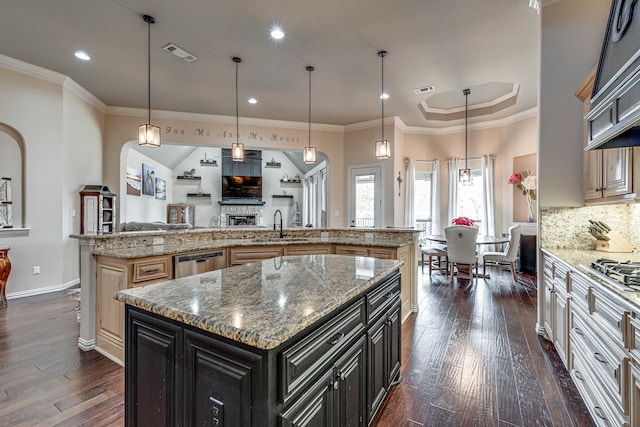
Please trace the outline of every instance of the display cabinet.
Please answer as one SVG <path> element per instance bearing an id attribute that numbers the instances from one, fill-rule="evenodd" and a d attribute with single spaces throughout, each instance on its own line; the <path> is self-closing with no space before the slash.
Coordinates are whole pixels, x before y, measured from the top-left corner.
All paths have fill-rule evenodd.
<path id="1" fill-rule="evenodd" d="M 12 211 L 11 178 L 6 177 L 0 177 L 0 228 L 12 228 L 13 224 Z"/>
<path id="2" fill-rule="evenodd" d="M 190 224 L 191 226 L 195 226 L 195 205 L 191 204 L 169 204 L 167 207 L 167 224 Z"/>
<path id="3" fill-rule="evenodd" d="M 96 185 L 86 185 L 80 193 L 81 199 L 81 234 L 106 234 L 115 232 L 115 216 L 116 194 L 109 191 L 108 186 Z"/>

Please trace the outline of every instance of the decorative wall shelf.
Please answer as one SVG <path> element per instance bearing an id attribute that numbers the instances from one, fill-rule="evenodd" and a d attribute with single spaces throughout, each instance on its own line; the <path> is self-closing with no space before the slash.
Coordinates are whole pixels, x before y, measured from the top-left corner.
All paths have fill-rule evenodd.
<path id="1" fill-rule="evenodd" d="M 274 198 L 288 198 L 293 199 L 293 195 L 285 195 L 275 194 L 271 196 Z"/>
<path id="2" fill-rule="evenodd" d="M 200 165 L 202 166 L 215 167 L 219 167 L 219 166 L 216 160 L 200 160 Z"/>
<path id="3" fill-rule="evenodd" d="M 265 166 L 265 168 L 281 168 L 281 163 L 279 162 L 267 162 Z"/>
<path id="4" fill-rule="evenodd" d="M 211 197 L 211 193 L 187 193 L 187 197 L 202 198 L 209 198 Z"/>
<path id="5" fill-rule="evenodd" d="M 299 180 L 282 180 L 281 178 L 280 182 L 283 183 L 299 184 L 303 181 Z"/>
<path id="6" fill-rule="evenodd" d="M 201 177 L 199 176 L 177 176 L 176 178 L 177 180 L 194 181 L 201 181 Z"/>

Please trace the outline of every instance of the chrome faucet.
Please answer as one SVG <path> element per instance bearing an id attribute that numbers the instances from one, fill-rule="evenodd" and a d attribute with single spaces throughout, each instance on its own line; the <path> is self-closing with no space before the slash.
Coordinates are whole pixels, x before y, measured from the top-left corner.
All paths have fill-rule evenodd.
<path id="1" fill-rule="evenodd" d="M 287 233 L 283 233 L 283 222 L 282 213 L 278 208 L 274 213 L 274 231 L 276 231 L 276 219 L 278 212 L 280 215 L 280 221 L 279 225 L 280 231 L 280 238 L 282 238 L 287 235 Z"/>

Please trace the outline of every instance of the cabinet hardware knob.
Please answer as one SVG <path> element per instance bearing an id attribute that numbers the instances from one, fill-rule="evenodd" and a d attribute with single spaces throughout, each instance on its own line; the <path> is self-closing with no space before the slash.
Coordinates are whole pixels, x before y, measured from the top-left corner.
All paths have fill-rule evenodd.
<path id="1" fill-rule="evenodd" d="M 575 327 L 572 329 L 576 332 L 575 333 L 581 336 L 583 336 L 584 335 L 582 331 L 579 328 Z"/>
<path id="2" fill-rule="evenodd" d="M 595 406 L 594 409 L 594 411 L 598 417 L 604 420 L 607 420 L 606 416 L 602 413 L 602 409 L 598 406 Z"/>
<path id="3" fill-rule="evenodd" d="M 144 273 L 153 273 L 158 272 L 161 270 L 158 268 L 153 269 L 143 270 Z"/>
<path id="4" fill-rule="evenodd" d="M 584 379 L 581 374 L 580 371 L 574 370 L 574 374 L 580 381 L 584 381 Z"/>
<path id="5" fill-rule="evenodd" d="M 339 387 L 339 382 L 336 380 L 333 385 L 333 388 L 337 390 Z"/>
<path id="6" fill-rule="evenodd" d="M 330 345 L 336 345 L 343 337 L 344 339 L 345 334 L 341 332 L 336 333 L 329 342 Z"/>

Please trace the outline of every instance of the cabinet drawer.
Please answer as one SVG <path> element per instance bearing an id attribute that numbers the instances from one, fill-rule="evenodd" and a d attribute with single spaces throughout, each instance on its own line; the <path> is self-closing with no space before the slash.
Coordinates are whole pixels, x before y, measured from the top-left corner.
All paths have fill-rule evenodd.
<path id="1" fill-rule="evenodd" d="M 591 309 L 592 315 L 596 320 L 597 324 L 602 327 L 605 331 L 620 347 L 624 347 L 625 343 L 623 337 L 623 331 L 625 324 L 625 319 L 627 312 L 624 306 L 617 301 L 615 297 L 598 286 L 592 287 L 592 298 Z"/>
<path id="2" fill-rule="evenodd" d="M 590 285 L 589 280 L 577 273 L 572 271 L 569 277 L 569 287 L 572 297 L 572 304 L 580 306 L 584 310 L 588 312 L 590 309 L 590 302 L 589 304 L 590 296 Z"/>
<path id="3" fill-rule="evenodd" d="M 364 256 L 368 256 L 368 250 L 366 247 L 350 246 L 344 246 L 336 245 L 335 249 L 335 253 L 338 255 Z"/>
<path id="4" fill-rule="evenodd" d="M 594 326 L 583 323 L 582 316 L 575 314 L 580 310 L 574 310 L 571 330 L 572 350 L 582 358 L 584 367 L 590 370 L 582 373 L 592 378 L 594 383 L 599 384 L 598 391 L 605 396 L 607 401 L 614 405 L 618 412 L 623 412 L 626 407 L 626 379 L 627 360 L 621 349 L 616 350 L 615 344 L 607 340 L 605 336 Z"/>
<path id="5" fill-rule="evenodd" d="M 384 248 L 369 248 L 368 252 L 368 256 L 385 259 L 394 259 L 396 258 L 396 254 L 394 249 Z"/>
<path id="6" fill-rule="evenodd" d="M 628 316 L 628 327 L 627 339 L 628 347 L 632 355 L 636 360 L 636 361 L 640 361 L 640 319 L 636 317 L 638 314 L 634 312 L 634 316 Z"/>
<path id="7" fill-rule="evenodd" d="M 321 326 L 313 332 L 280 353 L 278 357 L 278 362 L 280 375 L 279 398 L 282 403 L 286 402 L 295 394 L 307 386 L 320 371 L 325 369 L 325 365 L 345 348 L 356 337 L 364 333 L 366 321 L 366 313 L 364 299 L 361 299 L 329 322 Z"/>
<path id="8" fill-rule="evenodd" d="M 302 255 L 325 254 L 331 254 L 331 245 L 292 245 L 284 248 L 284 255 Z"/>
<path id="9" fill-rule="evenodd" d="M 387 306 L 400 296 L 400 276 L 394 276 L 381 285 L 376 289 L 368 293 L 366 297 L 367 303 L 367 322 L 371 322 L 387 309 Z"/>
<path id="10" fill-rule="evenodd" d="M 240 265 L 256 261 L 278 257 L 283 255 L 283 247 L 247 247 L 229 248 L 229 266 Z"/>
<path id="11" fill-rule="evenodd" d="M 162 279 L 169 279 L 171 268 L 170 257 L 164 257 L 160 258 L 155 258 L 142 260 L 134 262 L 132 266 L 132 270 L 133 276 L 131 281 L 134 285 L 153 280 Z"/>

